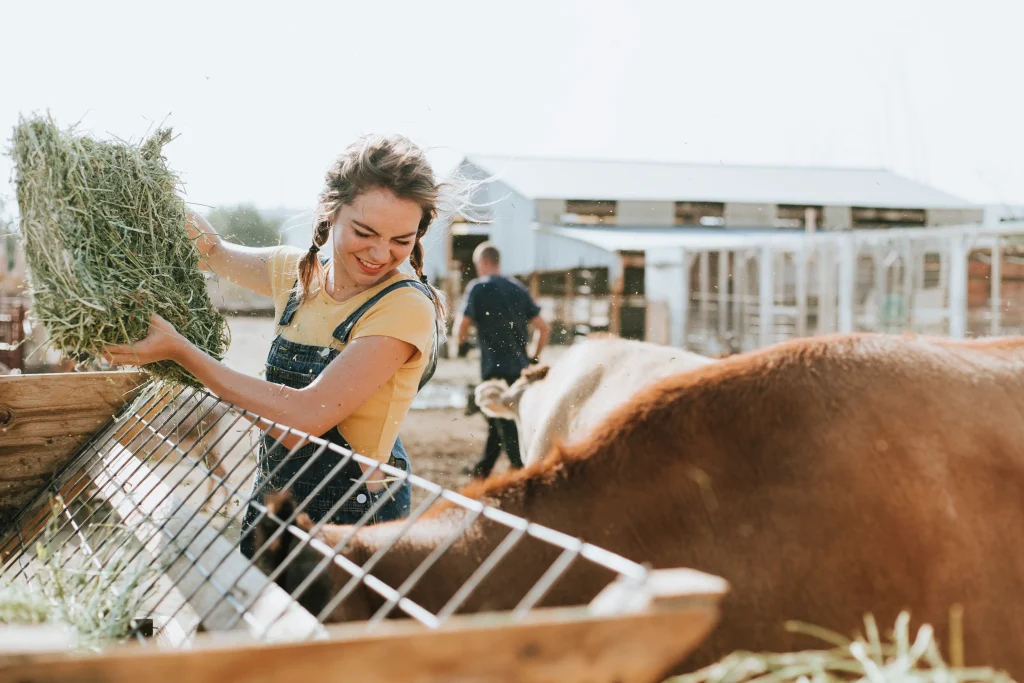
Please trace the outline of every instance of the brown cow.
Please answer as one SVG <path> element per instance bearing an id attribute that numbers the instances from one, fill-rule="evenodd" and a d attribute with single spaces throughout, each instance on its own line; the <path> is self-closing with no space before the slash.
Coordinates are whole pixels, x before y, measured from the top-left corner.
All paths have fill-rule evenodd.
<path id="1" fill-rule="evenodd" d="M 1024 526 L 1024 337 L 964 342 L 876 335 L 849 335 L 800 340 L 733 357 L 661 381 L 612 414 L 585 443 L 565 448 L 535 466 L 472 486 L 466 494 L 657 568 L 690 567 L 725 578 L 731 587 L 719 626 L 682 669 L 702 666 L 736 649 L 784 651 L 820 646 L 820 642 L 783 631 L 783 620 L 797 619 L 849 634 L 862 626 L 864 613 L 872 612 L 881 624 L 892 624 L 900 610 L 910 608 L 914 623 L 931 623 L 945 644 L 949 609 L 956 603 L 963 605 L 966 663 L 993 665 L 1024 677 L 1024 635 L 1017 602 L 1024 598 L 1024 543 L 1015 540 Z M 491 522 L 476 522 L 409 595 L 431 610 L 440 607 L 503 536 Z M 470 599 L 467 611 L 512 607 L 554 557 L 533 544 L 502 565 Z M 375 567 L 372 573 L 396 587 L 466 513 L 450 507 L 419 523 Z M 546 604 L 583 604 L 597 593 L 609 576 L 588 570 L 557 584 Z M 362 563 L 400 527 L 399 522 L 361 528 L 344 553 Z M 381 601 L 362 587 L 331 616 L 335 619 L 364 619 Z M 332 564 L 329 579 L 322 579 L 304 599 L 319 605 L 348 575 Z M 307 557 L 280 578 L 285 589 L 294 587 L 312 561 Z M 286 533 L 263 566 L 279 563 L 292 537 Z M 350 528 L 326 527 L 318 535 L 332 545 Z"/>

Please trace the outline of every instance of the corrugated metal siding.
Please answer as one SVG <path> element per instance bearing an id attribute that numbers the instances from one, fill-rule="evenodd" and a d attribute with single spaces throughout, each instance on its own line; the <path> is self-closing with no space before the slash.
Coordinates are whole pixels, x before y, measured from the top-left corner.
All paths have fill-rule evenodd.
<path id="1" fill-rule="evenodd" d="M 491 173 L 497 173 L 520 194 L 529 198 L 700 201 L 799 204 L 904 208 L 977 208 L 968 201 L 886 170 L 870 169 L 736 166 L 606 160 L 525 158 L 470 156 L 469 161 Z"/>

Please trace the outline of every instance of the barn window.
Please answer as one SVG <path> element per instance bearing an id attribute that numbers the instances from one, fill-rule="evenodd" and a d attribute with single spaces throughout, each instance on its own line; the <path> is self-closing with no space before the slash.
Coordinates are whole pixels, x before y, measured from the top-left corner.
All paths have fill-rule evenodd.
<path id="1" fill-rule="evenodd" d="M 808 220 L 813 224 L 810 227 L 818 228 L 821 224 L 821 217 L 823 214 L 823 207 L 819 206 L 797 205 L 778 205 L 775 219 L 773 225 L 777 228 L 808 228 Z"/>
<path id="2" fill-rule="evenodd" d="M 566 200 L 566 213 L 563 217 L 563 222 L 571 224 L 595 224 L 614 223 L 617 211 L 617 202 L 610 200 Z"/>
<path id="3" fill-rule="evenodd" d="M 691 226 L 719 226 L 724 225 L 724 203 L 679 201 L 675 203 L 675 224 Z"/>
<path id="4" fill-rule="evenodd" d="M 923 227 L 926 223 L 925 211 L 921 209 L 899 209 L 854 207 L 851 212 L 852 216 L 852 223 L 854 228 L 878 228 L 882 229 L 896 227 Z"/>

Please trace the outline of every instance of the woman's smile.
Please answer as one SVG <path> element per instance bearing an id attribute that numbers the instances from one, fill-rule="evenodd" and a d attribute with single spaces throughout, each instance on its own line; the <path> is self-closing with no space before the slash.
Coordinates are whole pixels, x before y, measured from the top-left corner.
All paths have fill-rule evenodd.
<path id="1" fill-rule="evenodd" d="M 368 261 L 356 256 L 355 258 L 364 272 L 371 275 L 375 275 L 380 273 L 384 269 L 387 264 L 378 264 Z"/>

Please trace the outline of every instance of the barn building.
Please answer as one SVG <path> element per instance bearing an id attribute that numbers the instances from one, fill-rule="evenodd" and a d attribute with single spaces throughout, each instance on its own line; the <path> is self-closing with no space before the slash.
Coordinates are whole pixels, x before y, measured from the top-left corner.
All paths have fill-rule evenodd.
<path id="1" fill-rule="evenodd" d="M 708 165 L 648 162 L 466 156 L 457 169 L 469 178 L 489 179 L 476 198 L 486 222 L 455 222 L 449 232 L 436 231 L 427 249 L 427 272 L 456 297 L 474 273 L 470 257 L 475 246 L 488 238 L 502 250 L 504 272 L 522 277 L 547 304 L 549 317 L 570 320 L 559 332 L 569 335 L 605 328 L 625 336 L 681 345 L 686 339 L 687 300 L 700 295 L 702 280 L 705 288 L 729 297 L 741 273 L 732 260 L 721 269 L 700 253 L 714 257 L 781 241 L 794 245 L 805 241 L 809 233 L 827 240 L 825 235 L 890 230 L 913 231 L 984 223 L 985 208 L 886 170 Z M 780 289 L 795 289 L 799 274 L 778 272 Z M 755 321 L 743 334 L 764 341 Z M 717 275 L 729 279 L 730 288 L 718 288 Z M 675 271 L 692 260 L 685 275 Z M 701 265 L 716 272 L 699 275 Z"/>

